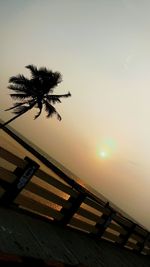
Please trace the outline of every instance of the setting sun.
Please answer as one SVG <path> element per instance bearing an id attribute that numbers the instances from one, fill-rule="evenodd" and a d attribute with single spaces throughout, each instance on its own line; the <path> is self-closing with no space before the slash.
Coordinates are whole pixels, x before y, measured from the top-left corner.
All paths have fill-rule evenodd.
<path id="1" fill-rule="evenodd" d="M 108 140 L 108 138 L 104 140 L 101 145 L 98 153 L 101 158 L 105 159 L 110 157 L 114 152 L 116 148 L 116 142 L 113 140 L 109 138 Z"/>
<path id="2" fill-rule="evenodd" d="M 108 152 L 103 150 L 99 152 L 100 157 L 103 158 L 107 158 L 108 156 Z"/>

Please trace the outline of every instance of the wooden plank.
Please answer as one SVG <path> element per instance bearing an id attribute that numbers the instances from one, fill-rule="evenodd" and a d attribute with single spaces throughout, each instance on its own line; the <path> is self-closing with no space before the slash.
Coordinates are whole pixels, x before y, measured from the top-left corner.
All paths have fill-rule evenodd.
<path id="1" fill-rule="evenodd" d="M 145 247 L 149 248 L 150 250 L 150 243 L 149 246 L 146 242 L 148 241 L 147 238 L 143 238 L 143 241 L 141 242 L 137 242 L 138 251 L 141 252 L 142 252 Z"/>
<path id="2" fill-rule="evenodd" d="M 102 236 L 102 238 L 106 238 L 111 240 L 115 242 L 119 241 L 120 237 L 107 231 L 105 231 Z"/>
<path id="3" fill-rule="evenodd" d="M 0 179 L 4 180 L 10 183 L 14 182 L 17 177 L 17 176 L 10 171 L 5 169 L 6 168 L 0 167 Z"/>
<path id="4" fill-rule="evenodd" d="M 141 236 L 144 237 L 146 237 L 148 233 L 148 231 L 144 229 L 139 226 L 136 226 L 135 231 L 134 229 L 135 233 L 136 233 Z"/>
<path id="5" fill-rule="evenodd" d="M 70 201 L 67 201 L 61 197 L 56 195 L 57 194 L 55 194 L 48 190 L 43 188 L 36 184 L 31 181 L 30 182 L 26 187 L 26 190 L 28 190 L 44 198 L 45 199 L 55 203 L 66 208 L 70 208 L 71 207 L 71 203 L 68 202 Z"/>
<path id="6" fill-rule="evenodd" d="M 12 153 L 8 151 L 2 147 L 0 147 L 0 157 L 13 164 L 21 168 L 24 168 L 26 166 L 27 162 L 25 160 L 20 158 Z"/>
<path id="7" fill-rule="evenodd" d="M 69 225 L 71 225 L 84 231 L 91 232 L 93 231 L 94 227 L 93 226 L 89 224 L 74 217 L 70 220 Z"/>
<path id="8" fill-rule="evenodd" d="M 130 229 L 133 223 L 128 220 L 127 219 L 123 217 L 119 214 L 117 214 L 117 213 L 113 215 L 113 220 L 122 226 L 126 228 L 129 228 Z"/>
<path id="9" fill-rule="evenodd" d="M 125 234 L 120 234 L 120 242 L 119 243 L 122 247 L 125 246 L 131 237 L 131 236 L 133 233 L 136 225 L 133 223 L 132 222 L 132 226 L 129 228 L 127 230 Z"/>
<path id="10" fill-rule="evenodd" d="M 40 170 L 37 170 L 35 175 L 39 178 L 55 187 L 60 190 L 76 198 L 78 195 L 78 193 L 70 187 L 59 181 L 57 179 L 43 171 L 44 170 L 38 169 Z"/>
<path id="11" fill-rule="evenodd" d="M 126 232 L 123 228 L 118 225 L 117 225 L 113 223 L 112 222 L 109 226 L 109 228 L 121 234 L 125 234 Z"/>
<path id="12" fill-rule="evenodd" d="M 93 213 L 81 207 L 80 207 L 77 212 L 77 214 L 81 215 L 81 216 L 85 217 L 90 220 L 94 221 L 96 223 L 100 218 L 100 216 L 96 215 Z"/>
<path id="13" fill-rule="evenodd" d="M 24 207 L 25 208 L 32 210 L 33 212 L 37 212 L 47 216 L 52 217 L 55 219 L 59 220 L 61 219 L 63 215 L 58 211 L 41 203 L 37 201 L 32 198 L 26 196 L 22 194 L 20 194 L 15 201 L 15 203 L 19 204 L 19 205 Z"/>
<path id="14" fill-rule="evenodd" d="M 90 198 L 86 198 L 84 201 L 84 203 L 88 205 L 101 212 L 107 215 L 110 213 L 109 209 L 108 209 L 104 207 L 103 207 L 91 199 Z"/>
<path id="15" fill-rule="evenodd" d="M 150 249 L 148 248 L 144 248 L 142 251 L 142 253 L 147 254 L 145 255 L 150 255 Z"/>
<path id="16" fill-rule="evenodd" d="M 137 245 L 134 243 L 130 241 L 127 241 L 126 245 L 125 246 L 125 247 L 129 247 L 136 250 L 137 249 Z"/>
<path id="17" fill-rule="evenodd" d="M 150 240 L 146 240 L 145 242 L 146 243 L 144 244 L 150 248 Z"/>
<path id="18" fill-rule="evenodd" d="M 143 242 L 144 239 L 136 234 L 133 233 L 130 237 L 131 238 L 134 240 L 138 241 L 139 242 Z"/>

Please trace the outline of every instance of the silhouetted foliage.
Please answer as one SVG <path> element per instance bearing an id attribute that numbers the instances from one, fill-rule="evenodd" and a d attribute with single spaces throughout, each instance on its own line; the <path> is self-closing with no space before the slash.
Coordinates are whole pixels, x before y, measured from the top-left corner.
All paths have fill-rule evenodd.
<path id="1" fill-rule="evenodd" d="M 35 115 L 34 119 L 38 118 L 41 114 L 43 107 L 47 113 L 46 117 L 48 118 L 56 114 L 58 120 L 62 120 L 60 114 L 58 113 L 53 105 L 56 103 L 61 103 L 61 98 L 66 98 L 72 95 L 69 93 L 61 95 L 57 95 L 53 94 L 54 89 L 58 84 L 62 82 L 62 77 L 60 72 L 54 72 L 44 67 L 37 69 L 37 67 L 33 65 L 29 65 L 25 67 L 30 70 L 31 74 L 30 80 L 23 75 L 12 76 L 9 80 L 10 85 L 7 87 L 14 92 L 10 94 L 13 100 L 16 100 L 12 107 L 5 110 L 6 111 L 12 110 L 12 111 L 16 116 L 11 119 L 2 125 L 1 128 L 18 117 L 22 115 L 33 108 L 37 108 L 39 112 Z"/>

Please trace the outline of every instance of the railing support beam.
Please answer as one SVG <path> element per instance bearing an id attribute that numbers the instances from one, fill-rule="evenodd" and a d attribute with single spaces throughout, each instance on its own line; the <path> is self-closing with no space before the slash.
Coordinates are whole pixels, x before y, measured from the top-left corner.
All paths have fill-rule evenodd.
<path id="1" fill-rule="evenodd" d="M 62 225 L 67 225 L 70 221 L 73 216 L 77 211 L 84 200 L 86 196 L 86 195 L 80 192 L 77 197 L 77 198 L 71 196 L 68 200 L 71 204 L 71 207 L 68 209 L 63 207 L 60 212 L 63 214 L 63 217 L 58 223 Z"/>
<path id="2" fill-rule="evenodd" d="M 25 157 L 25 159 L 27 162 L 27 164 L 24 169 L 22 169 L 18 167 L 15 169 L 14 173 L 17 177 L 14 182 L 10 184 L 2 183 L 3 188 L 7 189 L 0 199 L 0 204 L 4 206 L 9 206 L 13 203 L 15 199 L 27 184 L 33 176 L 38 168 L 39 168 L 39 165 L 34 161 L 27 157 Z"/>

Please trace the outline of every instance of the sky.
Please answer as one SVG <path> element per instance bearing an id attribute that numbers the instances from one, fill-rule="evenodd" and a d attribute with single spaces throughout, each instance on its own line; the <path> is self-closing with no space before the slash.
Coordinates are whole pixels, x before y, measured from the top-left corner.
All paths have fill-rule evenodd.
<path id="1" fill-rule="evenodd" d="M 7 88 L 9 77 L 21 73 L 29 78 L 29 71 L 24 67 L 32 63 L 38 67 L 44 66 L 55 71 L 60 71 L 63 76 L 63 82 L 56 88 L 55 93 L 64 93 L 71 92 L 72 98 L 63 99 L 61 104 L 55 105 L 62 118 L 61 123 L 55 117 L 47 120 L 44 113 L 37 120 L 33 120 L 36 110 L 31 111 L 10 124 L 18 131 L 71 171 L 85 183 L 89 185 L 150 230 L 150 137 L 150 107 L 149 103 L 150 95 L 150 30 L 150 0 L 144 0 L 60 0 L 0 0 L 0 88 L 1 92 L 0 103 L 0 117 L 5 121 L 11 117 L 12 113 L 1 111 L 13 105 Z"/>

